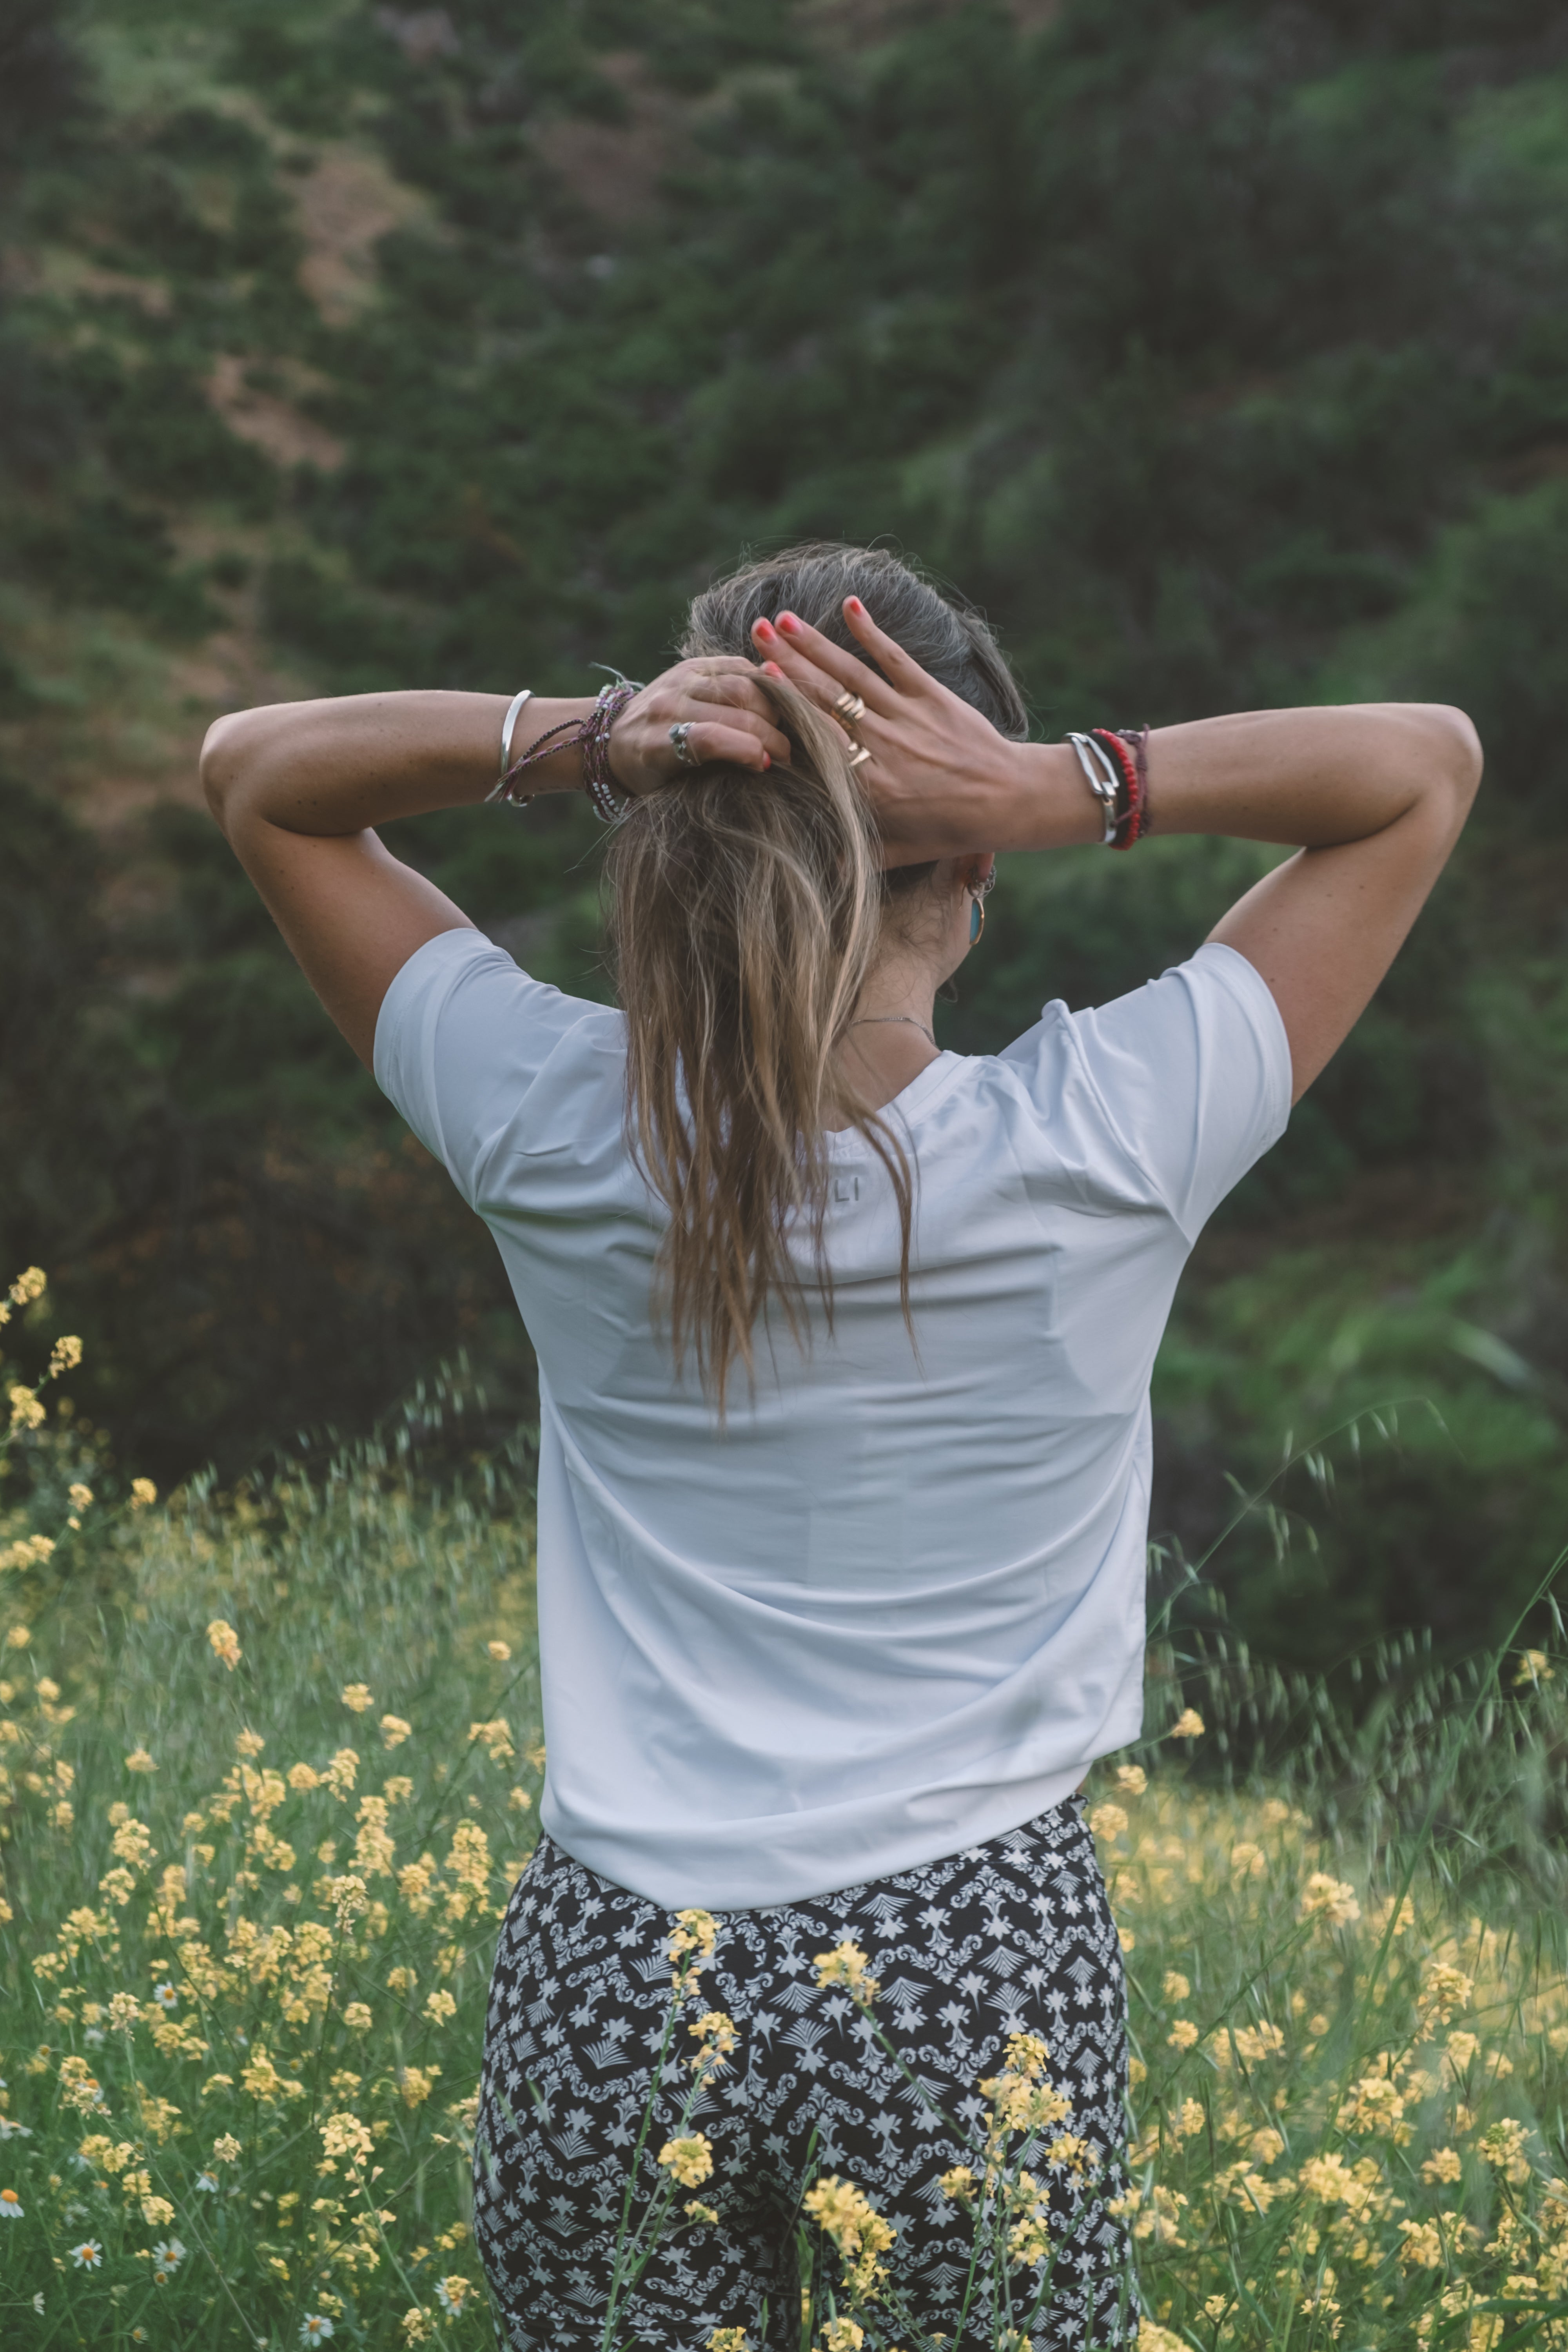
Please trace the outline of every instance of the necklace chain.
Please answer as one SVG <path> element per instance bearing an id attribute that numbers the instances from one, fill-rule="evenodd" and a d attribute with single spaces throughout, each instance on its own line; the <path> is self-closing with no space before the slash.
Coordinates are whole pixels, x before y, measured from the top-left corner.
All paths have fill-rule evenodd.
<path id="1" fill-rule="evenodd" d="M 936 1048 L 936 1041 L 931 1029 L 912 1016 L 903 1015 L 886 1015 L 882 1016 L 862 1016 L 847 1024 L 850 1028 L 862 1025 L 910 1025 L 916 1027 Z"/>

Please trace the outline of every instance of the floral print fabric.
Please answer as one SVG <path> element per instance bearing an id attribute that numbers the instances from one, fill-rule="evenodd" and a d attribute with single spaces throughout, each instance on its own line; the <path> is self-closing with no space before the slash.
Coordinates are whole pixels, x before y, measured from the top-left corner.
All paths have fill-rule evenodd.
<path id="1" fill-rule="evenodd" d="M 656 2191 L 658 2152 L 679 2124 L 691 2046 L 683 2029 L 704 2009 L 724 2010 L 739 2030 L 738 2047 L 704 2091 L 688 2127 L 710 2140 L 714 2171 L 700 2190 L 718 2222 L 687 2220 L 682 2205 L 624 2315 L 623 2340 L 655 2352 L 698 2352 L 716 2328 L 745 2328 L 754 2346 L 799 2347 L 801 2296 L 794 2230 L 804 2194 L 826 2173 L 854 2183 L 897 2230 L 891 2268 L 902 2305 L 927 2333 L 949 2332 L 954 2352 L 988 2352 L 1005 2320 L 984 2294 L 973 2303 L 962 2339 L 952 2336 L 974 2245 L 971 2216 L 942 2195 L 940 2175 L 969 2160 L 986 2112 L 977 2084 L 997 2072 L 1007 2036 L 1036 2033 L 1049 2045 L 1049 2079 L 1073 2102 L 1069 2128 L 1103 2151 L 1104 2166 L 1088 2188 L 1052 2181 L 1052 2291 L 1027 2339 L 1036 2351 L 1132 2343 L 1138 2330 L 1126 2227 L 1107 2207 L 1124 2189 L 1125 2001 L 1120 1948 L 1081 1803 L 1075 1798 L 1011 1832 L 945 1859 L 813 1899 L 721 1916 L 716 1948 L 679 2024 L 643 2149 L 633 2223 Z M 545 1835 L 519 1882 L 505 1917 L 491 1990 L 475 2159 L 476 2241 L 516 2352 L 568 2352 L 599 2345 L 626 2186 L 670 1999 L 670 1913 L 578 1865 Z M 921 2098 L 842 1988 L 817 1985 L 815 1958 L 847 1941 L 861 1947 L 880 1986 L 874 2018 L 954 2129 Z M 1013 2273 L 1016 2307 L 1027 2310 L 1041 2273 Z M 1025 2159 L 1043 2175 L 1043 2147 Z"/>

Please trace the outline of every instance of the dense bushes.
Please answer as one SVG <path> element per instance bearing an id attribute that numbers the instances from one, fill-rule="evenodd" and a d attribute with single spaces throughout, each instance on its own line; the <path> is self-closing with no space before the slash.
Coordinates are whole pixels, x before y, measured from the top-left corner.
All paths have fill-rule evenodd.
<path id="1" fill-rule="evenodd" d="M 1568 47 L 1534 11 L 1499 5 L 1237 7 L 1079 0 L 1055 15 L 921 0 L 876 18 L 743 0 L 544 0 L 412 12 L 121 0 L 68 43 L 47 9 L 13 0 L 36 93 L 3 194 L 11 247 L 89 262 L 15 272 L 0 336 L 8 591 L 85 613 L 108 604 L 173 640 L 225 621 L 329 689 L 404 682 L 584 688 L 601 660 L 645 676 L 666 657 L 688 593 L 740 551 L 805 531 L 893 537 L 984 603 L 1016 657 L 1043 729 L 1332 695 L 1440 694 L 1476 711 L 1491 770 L 1470 841 L 1361 1031 L 1224 1218 L 1199 1264 L 1266 1302 L 1196 1297 L 1173 1351 L 1163 1524 L 1194 1544 L 1213 1515 L 1210 1411 L 1226 1415 L 1226 1461 L 1269 1458 L 1292 1402 L 1284 1371 L 1242 1370 L 1258 1329 L 1298 1330 L 1300 1251 L 1325 1248 L 1319 1286 L 1384 1335 L 1368 1354 L 1458 1414 L 1512 1413 L 1517 1464 L 1558 1413 L 1568 1358 L 1560 1260 L 1565 667 L 1567 341 L 1559 313 Z M 128 1322 L 167 1316 L 165 1472 L 216 1445 L 226 1460 L 318 1413 L 367 1419 L 424 1349 L 479 1339 L 497 1297 L 488 1244 L 426 1204 L 370 1234 L 368 1176 L 395 1134 L 310 1008 L 267 929 L 195 824 L 149 833 L 135 849 L 167 912 L 119 918 L 111 961 L 66 992 L 123 1046 L 113 1145 L 82 1155 L 66 1092 L 44 1088 L 28 1152 L 60 1181 L 7 1181 L 0 1218 L 19 1256 L 113 1255 Z M 1159 844 L 1132 861 L 1013 864 L 944 1034 L 971 1050 L 1015 1033 L 1048 996 L 1114 992 L 1189 949 L 1258 861 L 1215 845 Z M 516 826 L 482 815 L 404 829 L 407 850 L 551 977 L 598 992 L 586 820 L 553 807 Z M 1485 1471 L 1460 1521 L 1442 1482 L 1345 1518 L 1343 1580 L 1402 1612 L 1416 1585 L 1384 1557 L 1449 1556 L 1456 1528 L 1507 1519 L 1516 1564 L 1548 1540 L 1555 1503 Z M 300 278 L 310 173 L 342 153 L 384 159 L 416 196 L 381 239 L 374 296 L 323 317 Z M 275 464 L 222 425 L 204 390 L 220 356 L 289 364 L 347 454 L 337 467 Z M 1442 1344 L 1412 1354 L 1400 1300 L 1442 1286 L 1525 1370 L 1514 1385 Z M 37 969 L 66 968 L 75 918 L 44 890 Z M 1188 1342 L 1226 1358 L 1203 1412 L 1178 1371 Z M 1311 1639 L 1313 1612 L 1268 1603 L 1252 1630 Z M 179 979 L 128 1003 L 115 977 L 134 962 Z M 16 660 L 0 681 L 6 711 L 40 709 Z M 1346 1392 L 1314 1371 L 1300 1386 L 1331 1418 Z"/>

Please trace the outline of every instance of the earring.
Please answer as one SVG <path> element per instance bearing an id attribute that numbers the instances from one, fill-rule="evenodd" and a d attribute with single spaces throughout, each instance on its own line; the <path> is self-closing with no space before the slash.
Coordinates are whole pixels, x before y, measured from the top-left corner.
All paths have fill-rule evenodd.
<path id="1" fill-rule="evenodd" d="M 969 941 L 971 948 L 977 946 L 984 934 L 986 913 L 983 894 L 976 893 L 972 900 Z"/>

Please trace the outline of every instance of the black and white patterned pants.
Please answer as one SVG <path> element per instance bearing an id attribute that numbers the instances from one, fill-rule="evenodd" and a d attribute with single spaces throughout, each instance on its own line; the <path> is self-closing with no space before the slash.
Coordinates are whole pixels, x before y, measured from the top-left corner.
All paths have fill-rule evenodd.
<path id="1" fill-rule="evenodd" d="M 976 2084 L 998 2073 L 1008 2035 L 1032 2032 L 1049 2045 L 1048 2079 L 1073 2102 L 1068 2129 L 1095 2144 L 1105 2162 L 1087 2189 L 1047 2170 L 1042 2134 L 1028 2166 L 1052 2185 L 1050 2292 L 1026 2340 L 1037 2350 L 1133 2344 L 1138 2326 L 1125 2224 L 1105 2209 L 1124 2189 L 1125 1990 L 1119 1945 L 1082 1805 L 1076 1797 L 1016 1831 L 957 1855 L 804 1902 L 726 1914 L 675 2039 L 683 2060 L 693 2049 L 683 2026 L 709 2008 L 728 2012 L 740 2041 L 685 2128 L 710 2139 L 715 2168 L 699 2194 L 718 2210 L 718 2225 L 686 2220 L 683 2204 L 625 2313 L 620 2340 L 656 2352 L 700 2352 L 716 2328 L 745 2328 L 753 2346 L 798 2348 L 802 2287 L 795 2228 L 803 2194 L 824 2174 L 851 2181 L 898 2230 L 890 2263 L 904 2313 L 929 2335 L 948 2332 L 952 2352 L 990 2352 L 1008 2319 L 987 2289 L 973 2301 L 962 2338 L 952 2336 L 974 2245 L 971 2216 L 940 2193 L 939 2176 L 974 2157 L 879 2046 L 843 1990 L 818 1988 L 814 1958 L 847 1940 L 862 1948 L 881 1987 L 875 2019 L 948 2119 L 974 2135 L 986 2112 Z M 671 1914 L 580 1866 L 544 1835 L 513 1893 L 500 1941 L 487 2026 L 475 2165 L 475 2237 L 517 2352 L 568 2352 L 599 2347 L 625 2187 L 669 2002 Z M 644 2150 L 634 2218 L 665 2180 L 656 2155 L 677 2127 L 691 2078 L 682 2063 L 666 2070 Z M 1015 2312 L 1026 2315 L 1044 2273 L 1011 2272 Z"/>

